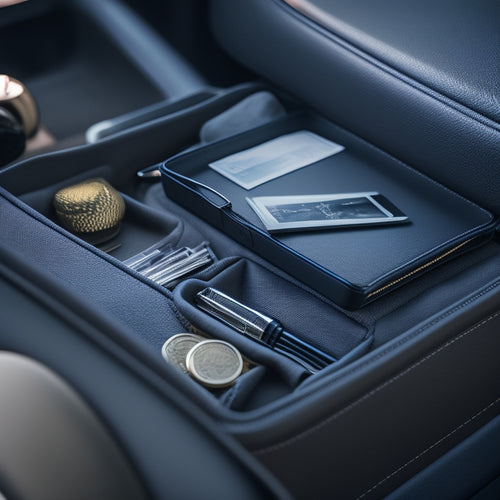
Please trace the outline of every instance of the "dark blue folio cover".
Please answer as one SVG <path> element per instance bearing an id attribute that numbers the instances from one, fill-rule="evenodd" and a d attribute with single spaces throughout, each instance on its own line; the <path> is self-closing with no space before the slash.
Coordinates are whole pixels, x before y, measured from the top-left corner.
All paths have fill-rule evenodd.
<path id="1" fill-rule="evenodd" d="M 308 113 L 298 113 L 224 140 L 190 150 L 166 161 L 161 168 L 164 190 L 169 197 L 283 270 L 345 308 L 355 309 L 400 286 L 446 261 L 490 239 L 497 222 L 492 214 L 355 136 L 319 117 Z M 264 196 L 347 193 L 371 191 L 380 192 L 409 217 L 409 224 L 269 234 L 246 201 L 246 197 Z M 247 190 L 211 169 L 208 163 L 288 133 L 299 130 L 309 130 L 344 146 L 344 151 Z"/>

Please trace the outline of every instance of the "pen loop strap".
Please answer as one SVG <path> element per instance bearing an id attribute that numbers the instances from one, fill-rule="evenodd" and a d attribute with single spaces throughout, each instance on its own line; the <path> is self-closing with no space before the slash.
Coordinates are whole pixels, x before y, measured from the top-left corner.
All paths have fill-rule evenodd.
<path id="1" fill-rule="evenodd" d="M 180 182 L 195 191 L 208 202 L 218 208 L 231 208 L 231 201 L 226 197 L 213 188 L 195 180 L 173 171 L 166 168 L 163 168 L 163 173 L 175 181 Z M 210 193 L 214 195 L 222 201 L 222 203 L 216 203 L 209 197 L 203 191 Z"/>

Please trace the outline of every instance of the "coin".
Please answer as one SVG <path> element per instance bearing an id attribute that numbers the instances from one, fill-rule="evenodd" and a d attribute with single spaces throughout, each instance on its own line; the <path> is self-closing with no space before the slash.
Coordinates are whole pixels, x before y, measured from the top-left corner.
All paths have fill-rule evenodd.
<path id="1" fill-rule="evenodd" d="M 186 356 L 193 346 L 194 346 L 205 339 L 203 337 L 189 333 L 180 333 L 169 338 L 162 346 L 162 356 L 168 363 L 178 368 L 185 373 L 189 373 L 186 364 Z"/>
<path id="2" fill-rule="evenodd" d="M 226 342 L 218 340 L 205 340 L 195 345 L 187 354 L 186 361 L 188 372 L 195 380 L 208 387 L 215 388 L 220 388 L 230 386 L 238 377 L 242 373 L 243 363 L 242 356 L 236 348 L 230 344 Z"/>

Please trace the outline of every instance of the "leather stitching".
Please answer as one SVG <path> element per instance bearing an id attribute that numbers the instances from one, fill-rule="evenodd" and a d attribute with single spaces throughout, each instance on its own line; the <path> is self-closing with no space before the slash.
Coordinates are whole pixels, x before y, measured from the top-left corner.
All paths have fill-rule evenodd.
<path id="1" fill-rule="evenodd" d="M 498 398 L 492 402 L 467 420 L 431 445 L 430 446 L 390 474 L 360 495 L 356 500 L 359 500 L 367 495 L 373 491 L 385 482 L 396 475 L 404 469 L 409 465 L 417 460 L 460 430 L 470 423 L 475 419 L 481 415 L 500 402 L 500 398 Z"/>
<path id="2" fill-rule="evenodd" d="M 310 18 L 302 12 L 292 7 L 287 3 L 280 0 L 273 0 L 276 6 L 282 10 L 299 22 L 306 25 L 342 49 L 356 56 L 367 63 L 373 66 L 403 83 L 422 93 L 446 106 L 456 112 L 494 131 L 499 131 L 499 125 L 491 118 L 483 113 L 472 109 L 468 106 L 452 98 L 405 74 L 362 49 L 358 47 L 350 41 L 340 36 L 318 22 Z"/>
<path id="3" fill-rule="evenodd" d="M 441 352 L 480 328 L 489 322 L 500 316 L 500 310 L 491 315 L 446 343 L 395 376 L 380 385 L 347 406 L 312 427 L 281 442 L 268 447 L 252 451 L 256 456 L 269 454 L 284 448 L 313 434 L 366 401 L 379 392 L 410 373 L 415 369 Z"/>
<path id="4" fill-rule="evenodd" d="M 325 386 L 330 386 L 337 382 L 341 378 L 353 374 L 370 365 L 374 362 L 384 357 L 399 347 L 447 318 L 470 304 L 471 304 L 499 286 L 500 285 L 500 281 L 496 281 L 467 300 L 461 303 L 425 324 L 421 327 L 400 339 L 399 340 L 367 360 L 359 363 L 354 368 L 350 368 L 343 372 L 341 376 L 335 378 L 329 381 Z M 325 384 L 321 387 L 324 388 Z"/>

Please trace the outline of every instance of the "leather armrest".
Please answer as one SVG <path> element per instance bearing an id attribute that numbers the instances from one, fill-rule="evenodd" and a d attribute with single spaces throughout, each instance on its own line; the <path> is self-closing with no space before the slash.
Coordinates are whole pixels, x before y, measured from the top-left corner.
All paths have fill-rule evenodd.
<path id="1" fill-rule="evenodd" d="M 212 22 L 214 33 L 223 47 L 236 58 L 271 81 L 290 91 L 331 119 L 470 199 L 495 212 L 500 213 L 500 177 L 496 174 L 500 161 L 500 107 L 498 99 L 500 69 L 498 20 L 500 16 L 499 3 L 483 2 L 481 6 L 460 2 L 433 2 L 429 0 L 407 3 L 336 0 L 288 0 L 250 0 L 243 2 L 212 0 Z"/>

